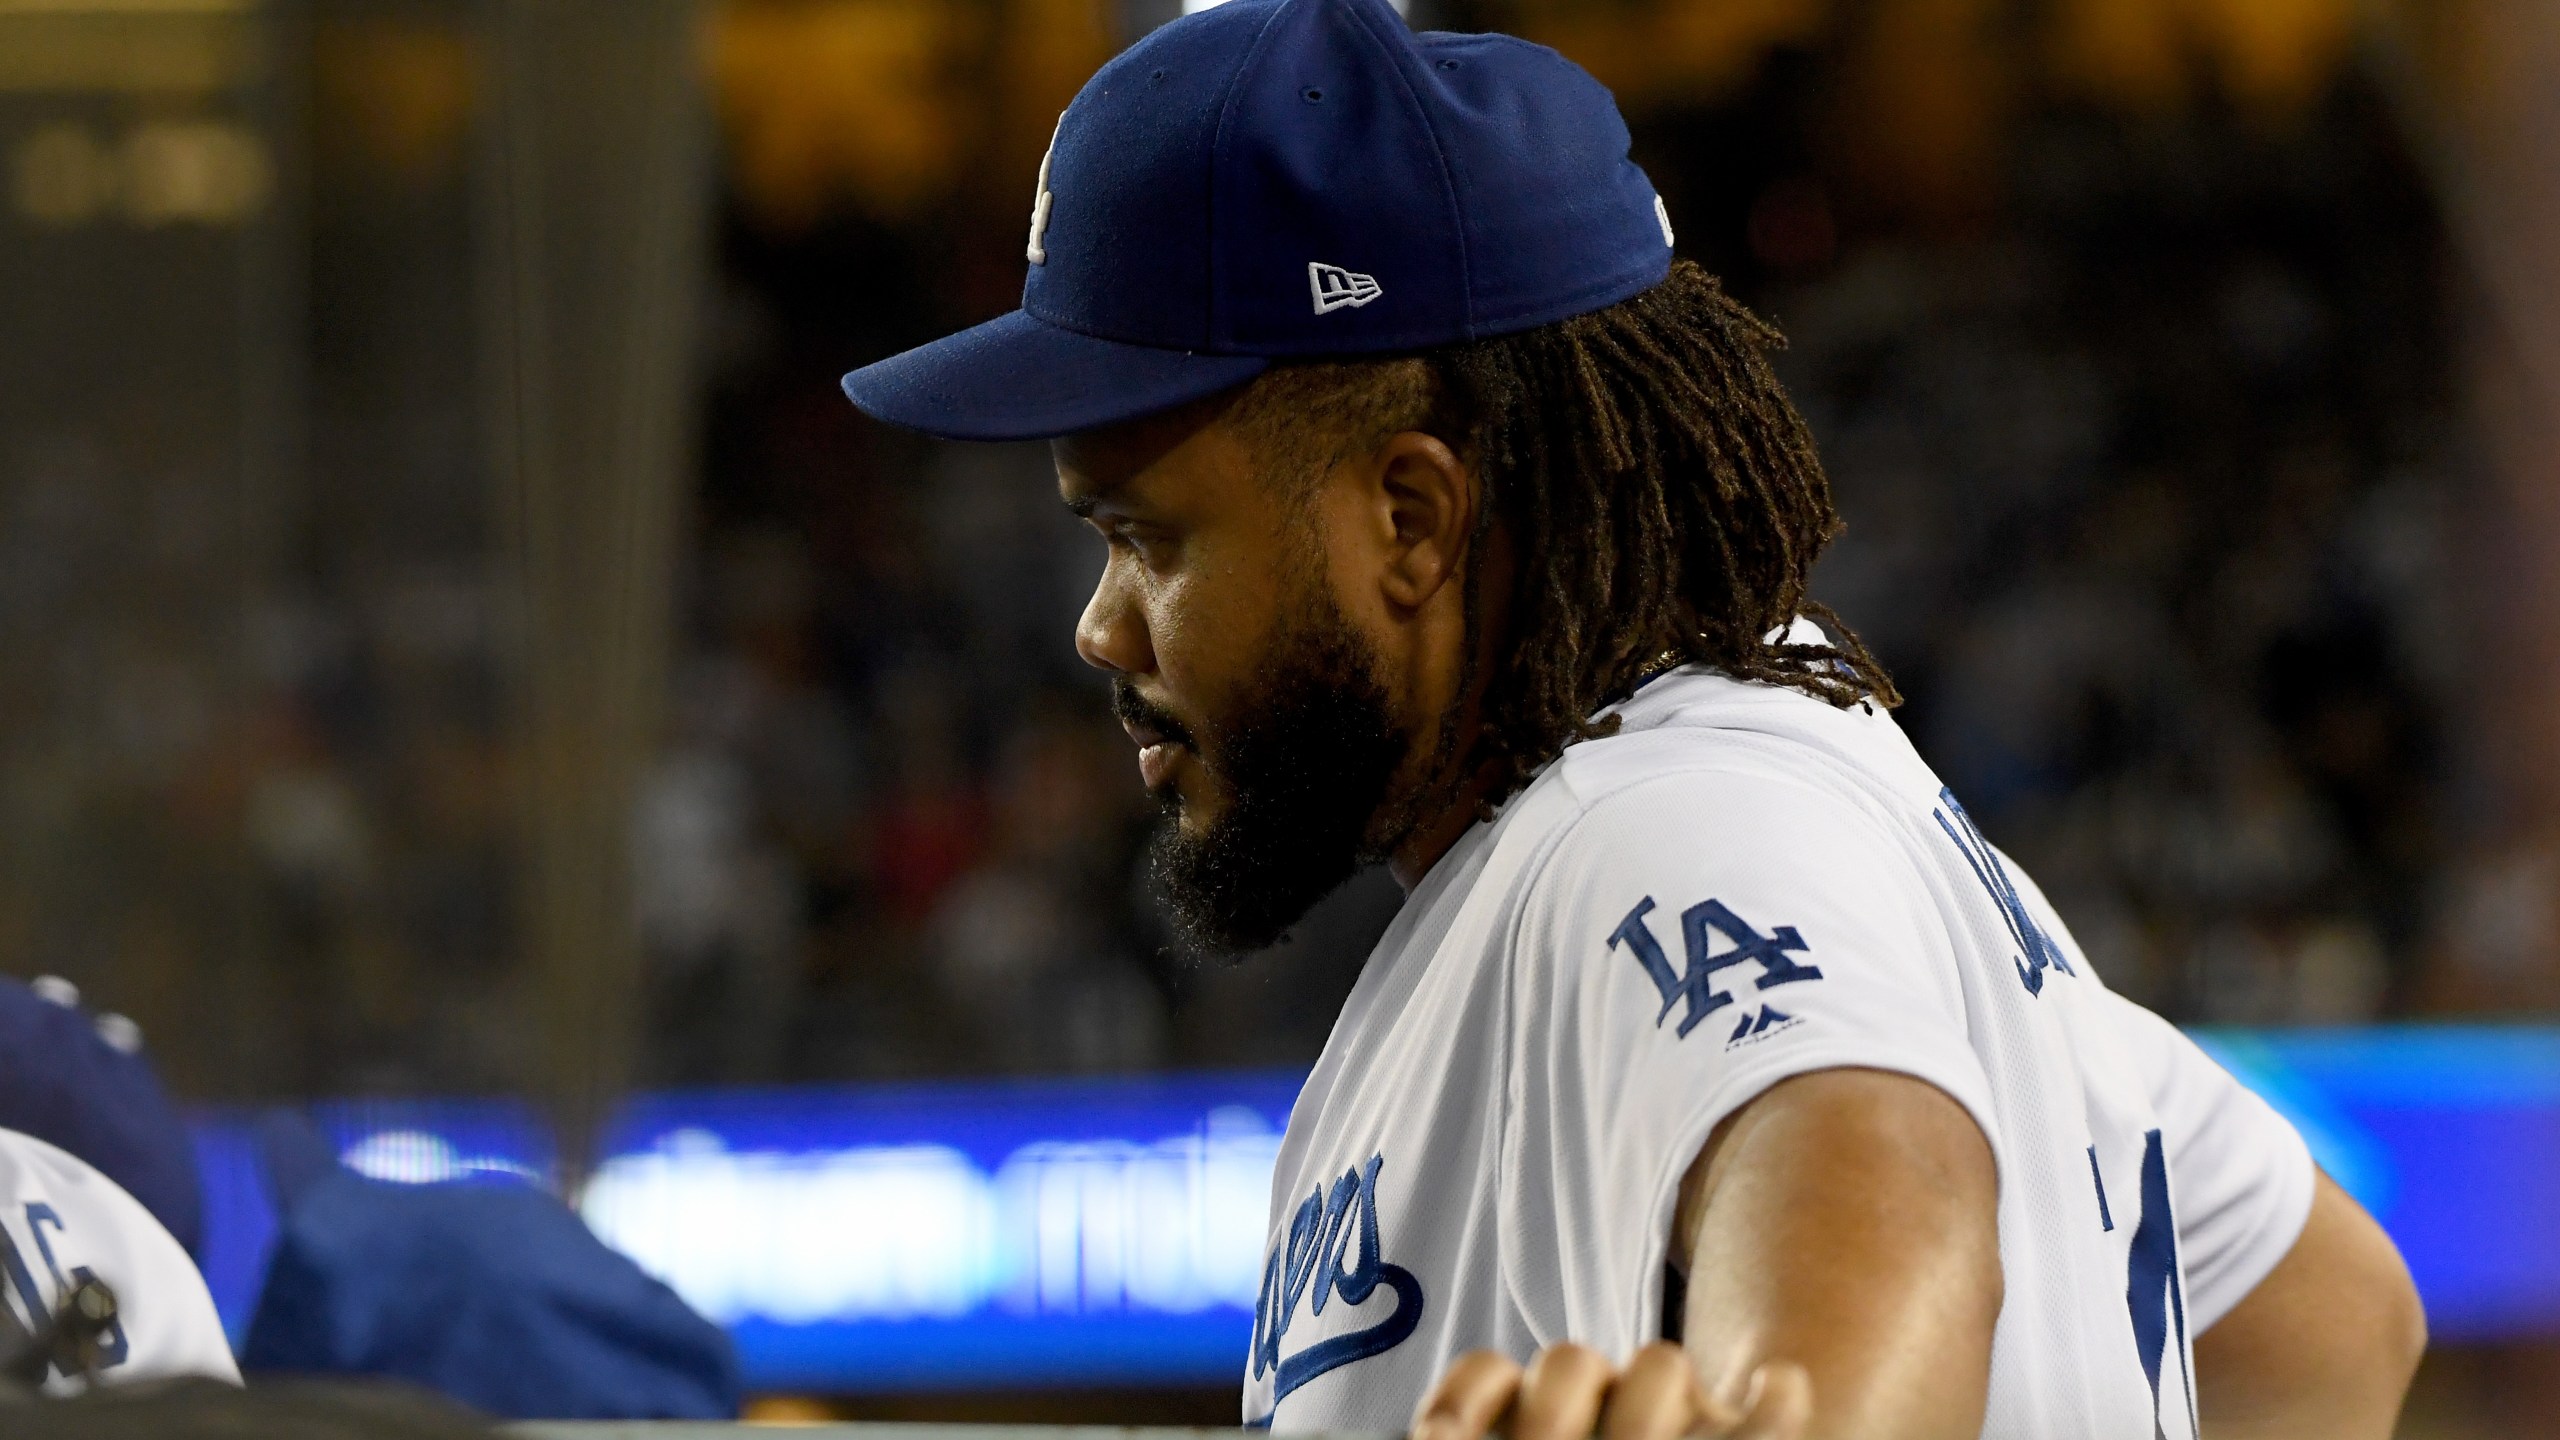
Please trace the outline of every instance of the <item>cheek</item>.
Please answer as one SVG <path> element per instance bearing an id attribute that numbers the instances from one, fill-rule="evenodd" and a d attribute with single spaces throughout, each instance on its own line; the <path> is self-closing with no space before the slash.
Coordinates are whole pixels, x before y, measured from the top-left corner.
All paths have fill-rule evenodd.
<path id="1" fill-rule="evenodd" d="M 1154 580 L 1145 597 L 1158 672 L 1170 702 L 1188 717 L 1225 714 L 1231 698 L 1256 670 L 1273 626 L 1268 587 L 1231 568 L 1204 566 Z"/>

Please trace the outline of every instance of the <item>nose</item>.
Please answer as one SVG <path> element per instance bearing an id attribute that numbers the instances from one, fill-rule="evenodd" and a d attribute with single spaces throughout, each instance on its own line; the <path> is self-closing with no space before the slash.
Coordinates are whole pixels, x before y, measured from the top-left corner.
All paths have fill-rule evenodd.
<path id="1" fill-rule="evenodd" d="M 1075 635 L 1077 652 L 1087 664 L 1106 671 L 1133 675 L 1151 672 L 1154 663 L 1143 609 L 1121 575 L 1121 566 L 1116 559 L 1107 563 L 1077 624 Z"/>

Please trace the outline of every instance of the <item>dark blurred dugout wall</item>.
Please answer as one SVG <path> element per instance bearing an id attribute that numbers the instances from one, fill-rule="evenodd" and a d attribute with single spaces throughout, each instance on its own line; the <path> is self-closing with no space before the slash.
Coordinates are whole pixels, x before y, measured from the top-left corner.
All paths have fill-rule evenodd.
<path id="1" fill-rule="evenodd" d="M 277 951 L 281 914 L 256 900 L 260 859 L 242 838 L 247 809 L 281 817 L 283 792 L 253 795 L 254 754 L 290 743 L 259 699 L 295 561 L 290 540 L 304 510 L 304 260 L 296 241 L 301 164 L 288 28 L 252 5 L 0 4 L 0 144 L 9 188 L 0 226 L 0 856 L 0 968 L 90 979 L 137 1016 L 192 1080 L 257 1073 L 261 1044 L 234 1050 L 233 1038 L 272 1030 L 299 986 Z M 311 847 L 309 828 L 276 844 Z M 207 945 L 230 953 L 203 965 Z"/>
<path id="2" fill-rule="evenodd" d="M 674 514 L 691 450 L 686 336 L 706 225 L 694 10 L 680 0 L 0 0 L 0 150 L 9 184 L 0 255 L 0 971 L 63 973 L 136 1018 L 181 1091 L 217 1097 L 387 1089 L 541 1089 L 577 1117 L 618 1083 L 632 926 L 625 832 L 632 775 L 658 712 Z"/>

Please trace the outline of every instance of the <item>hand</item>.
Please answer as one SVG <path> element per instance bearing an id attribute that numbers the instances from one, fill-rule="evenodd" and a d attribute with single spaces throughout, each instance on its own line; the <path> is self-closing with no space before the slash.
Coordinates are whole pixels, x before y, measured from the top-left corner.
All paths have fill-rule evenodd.
<path id="1" fill-rule="evenodd" d="M 1680 1346 L 1660 1341 L 1639 1351 L 1622 1371 L 1587 1346 L 1566 1342 L 1547 1347 L 1526 1369 L 1497 1352 L 1473 1351 L 1456 1359 L 1416 1412 L 1410 1440 L 1479 1440 L 1498 1431 L 1515 1440 L 1676 1440 L 1706 1436 L 1718 1440 L 1801 1440 L 1813 1411 L 1810 1380 L 1804 1368 L 1781 1362 L 1764 1363 L 1719 1394 L 1711 1394 L 1690 1356 Z"/>

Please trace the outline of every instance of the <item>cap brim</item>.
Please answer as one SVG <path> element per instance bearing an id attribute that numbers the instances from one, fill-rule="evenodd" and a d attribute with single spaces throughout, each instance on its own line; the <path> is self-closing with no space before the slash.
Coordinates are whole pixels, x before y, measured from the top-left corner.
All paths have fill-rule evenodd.
<path id="1" fill-rule="evenodd" d="M 988 441 L 1051 438 L 1131 420 L 1211 395 L 1255 377 L 1270 364 L 1265 357 L 1205 354 L 1127 344 L 1059 328 L 1020 310 L 851 372 L 842 378 L 842 390 L 859 409 L 880 420 L 950 439 Z"/>

